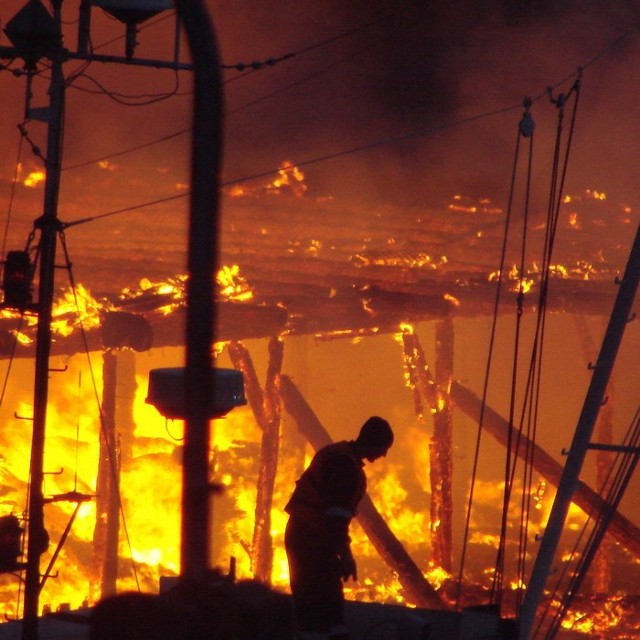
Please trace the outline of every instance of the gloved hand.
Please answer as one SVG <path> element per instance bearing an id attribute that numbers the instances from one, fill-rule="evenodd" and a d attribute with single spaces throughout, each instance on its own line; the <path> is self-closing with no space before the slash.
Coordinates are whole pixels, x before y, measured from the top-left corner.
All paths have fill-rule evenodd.
<path id="1" fill-rule="evenodd" d="M 342 580 L 346 582 L 350 578 L 357 582 L 357 569 L 355 560 L 353 556 L 349 545 L 347 544 L 341 546 L 337 555 L 339 564 L 338 566 L 339 574 Z"/>

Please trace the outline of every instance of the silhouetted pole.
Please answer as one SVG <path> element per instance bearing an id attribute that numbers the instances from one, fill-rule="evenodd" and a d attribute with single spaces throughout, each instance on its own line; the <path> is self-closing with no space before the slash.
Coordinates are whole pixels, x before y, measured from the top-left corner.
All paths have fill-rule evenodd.
<path id="1" fill-rule="evenodd" d="M 175 4 L 178 15 L 185 27 L 193 61 L 195 86 L 194 99 L 189 239 L 186 332 L 186 390 L 187 411 L 183 460 L 181 547 L 181 574 L 184 579 L 200 581 L 205 578 L 208 569 L 210 506 L 209 459 L 209 397 L 213 392 L 210 373 L 212 364 L 211 350 L 215 339 L 214 279 L 218 255 L 219 199 L 218 190 L 222 151 L 222 98 L 219 57 L 211 21 L 202 0 L 176 0 Z"/>
<path id="2" fill-rule="evenodd" d="M 48 394 L 49 364 L 56 246 L 59 229 L 58 204 L 62 148 L 62 116 L 64 100 L 64 81 L 62 69 L 62 49 L 60 40 L 57 53 L 51 55 L 49 95 L 48 130 L 43 214 L 35 224 L 40 231 L 40 263 L 37 310 L 38 314 L 34 391 L 33 424 L 31 451 L 30 486 L 28 509 L 27 565 L 25 574 L 23 640 L 38 640 L 38 611 L 41 586 L 40 565 L 41 557 L 48 547 L 49 540 L 44 523 L 44 499 L 43 492 L 44 458 Z M 54 18 L 58 29 L 61 24 L 61 0 L 53 0 Z"/>
<path id="3" fill-rule="evenodd" d="M 121 464 L 118 443 L 116 414 L 118 375 L 118 354 L 110 348 L 103 355 L 103 382 L 102 413 L 96 493 L 96 520 L 93 539 L 93 549 L 95 576 L 99 579 L 100 599 L 117 593 L 119 520 L 119 488 Z"/>

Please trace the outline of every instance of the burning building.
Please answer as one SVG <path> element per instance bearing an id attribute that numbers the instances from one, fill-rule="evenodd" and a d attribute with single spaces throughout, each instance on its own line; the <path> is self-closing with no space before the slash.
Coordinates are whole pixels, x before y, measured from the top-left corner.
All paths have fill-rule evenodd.
<path id="1" fill-rule="evenodd" d="M 544 527 L 563 460 L 597 354 L 638 220 L 637 209 L 600 190 L 577 188 L 552 202 L 556 218 L 552 263 L 538 257 L 551 229 L 542 204 L 536 204 L 525 251 L 516 243 L 506 245 L 499 261 L 509 208 L 505 198 L 451 191 L 429 199 L 407 198 L 401 205 L 333 197 L 305 176 L 305 167 L 286 159 L 271 180 L 231 181 L 223 189 L 215 336 L 216 365 L 243 371 L 249 405 L 212 424 L 209 463 L 216 494 L 212 499 L 211 563 L 238 578 L 256 578 L 286 592 L 288 576 L 283 550 L 284 502 L 313 449 L 328 441 L 352 437 L 354 426 L 373 413 L 388 416 L 400 437 L 384 466 L 375 470 L 353 539 L 362 580 L 347 592 L 349 600 L 448 609 L 499 600 L 507 618 L 518 608 L 537 535 Z M 162 417 L 146 401 L 149 370 L 182 362 L 185 312 L 184 221 L 176 215 L 176 202 L 185 195 L 187 181 L 164 165 L 151 178 L 119 170 L 116 163 L 101 161 L 90 168 L 95 192 L 114 194 L 114 214 L 127 193 L 167 195 L 152 215 L 130 218 L 128 224 L 69 228 L 69 246 L 84 278 L 54 305 L 49 436 L 45 453 L 46 508 L 50 540 L 67 542 L 47 552 L 48 569 L 40 600 L 46 610 L 61 613 L 126 589 L 154 593 L 162 580 L 180 573 L 180 497 L 183 424 Z M 637 500 L 628 494 L 617 511 L 581 598 L 566 619 L 566 636 L 624 637 L 637 630 Z M 23 513 L 28 479 L 30 396 L 34 334 L 29 315 L 2 317 L 0 347 L 7 373 L 2 406 L 3 502 L 6 513 Z M 631 375 L 638 346 L 637 323 L 629 323 L 598 430 L 604 442 L 617 442 L 636 408 L 637 382 Z M 607 451 L 585 467 L 584 481 L 569 518 L 560 569 L 570 565 L 589 513 L 602 500 L 597 491 L 607 484 Z M 0 576 L 6 617 L 20 616 L 20 583 L 12 573 Z M 524 433 L 534 455 L 525 481 L 512 475 L 518 456 L 510 438 Z M 80 218 L 94 192 L 67 199 L 67 213 Z M 527 384 L 534 344 L 540 374 L 534 394 Z M 35 170 L 28 172 L 20 188 L 25 192 L 42 188 Z M 544 350 L 540 344 L 541 291 L 545 291 Z M 526 494 L 530 504 L 504 500 L 506 490 Z M 523 428 L 536 422 L 537 437 Z"/>

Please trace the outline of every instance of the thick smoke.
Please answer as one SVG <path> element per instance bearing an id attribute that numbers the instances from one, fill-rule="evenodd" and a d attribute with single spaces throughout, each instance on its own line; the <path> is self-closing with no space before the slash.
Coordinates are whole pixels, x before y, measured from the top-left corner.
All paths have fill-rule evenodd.
<path id="1" fill-rule="evenodd" d="M 277 10 L 256 1 L 239 13 L 218 2 L 213 5 L 225 63 L 297 52 L 294 58 L 227 85 L 227 174 L 230 178 L 263 170 L 287 157 L 300 162 L 363 146 L 373 148 L 309 167 L 309 173 L 323 189 L 366 199 L 423 201 L 431 197 L 446 197 L 454 190 L 470 190 L 481 196 L 498 198 L 506 191 L 520 111 L 517 107 L 526 96 L 539 97 L 533 107 L 541 142 L 538 169 L 540 181 L 548 180 L 550 149 L 555 133 L 556 110 L 545 95 L 547 87 L 561 82 L 555 92 L 567 92 L 577 67 L 586 64 L 575 145 L 576 186 L 628 192 L 634 179 L 601 171 L 603 154 L 611 155 L 616 165 L 631 162 L 629 143 L 638 124 L 631 115 L 635 98 L 635 43 L 633 35 L 616 42 L 638 19 L 636 10 L 626 3 L 574 2 L 381 2 L 279 3 Z M 516 109 L 455 127 L 450 124 L 515 105 Z M 271 92 L 275 95 L 252 106 L 244 105 Z M 400 142 L 378 144 L 400 137 Z"/>

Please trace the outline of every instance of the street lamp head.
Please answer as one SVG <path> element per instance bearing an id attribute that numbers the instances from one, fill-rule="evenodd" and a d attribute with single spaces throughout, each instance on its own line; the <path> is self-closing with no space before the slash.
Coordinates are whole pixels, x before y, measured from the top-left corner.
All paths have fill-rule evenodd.
<path id="1" fill-rule="evenodd" d="M 117 19 L 126 24 L 138 24 L 150 18 L 163 11 L 173 9 L 173 0 L 91 0 L 92 4 L 99 7 Z"/>
<path id="2" fill-rule="evenodd" d="M 163 11 L 173 8 L 173 0 L 89 0 L 92 4 L 99 7 L 126 25 L 125 44 L 125 54 L 128 60 L 133 58 L 136 45 L 137 25 L 145 21 Z"/>
<path id="3" fill-rule="evenodd" d="M 152 369 L 149 373 L 148 390 L 146 403 L 154 406 L 165 418 L 185 420 L 187 416 L 187 408 L 188 397 L 186 386 L 186 368 L 168 368 Z M 212 368 L 209 383 L 210 392 L 208 406 L 208 415 L 210 419 L 220 418 L 224 416 L 235 407 L 248 404 L 244 392 L 244 383 L 242 373 L 234 369 Z"/>

